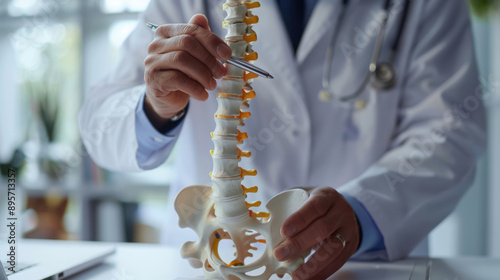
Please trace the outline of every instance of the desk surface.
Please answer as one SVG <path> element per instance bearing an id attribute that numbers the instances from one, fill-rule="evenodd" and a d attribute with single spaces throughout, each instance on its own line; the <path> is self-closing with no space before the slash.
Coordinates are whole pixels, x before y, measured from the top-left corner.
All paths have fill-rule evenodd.
<path id="1" fill-rule="evenodd" d="M 89 246 L 114 245 L 117 249 L 116 254 L 110 257 L 102 264 L 67 279 L 70 280 L 133 280 L 145 279 L 178 280 L 197 280 L 204 279 L 201 270 L 191 268 L 186 260 L 181 259 L 178 249 L 159 245 L 148 244 L 112 243 L 84 242 Z M 469 257 L 465 258 L 443 259 L 410 259 L 394 262 L 349 262 L 329 280 L 380 279 L 389 280 L 393 279 L 426 280 L 432 279 L 467 280 L 471 279 L 484 280 L 500 279 L 500 259 L 493 259 L 477 257 Z M 46 244 L 52 246 L 65 246 L 66 241 L 26 241 L 35 244 Z M 415 263 L 420 263 L 424 265 L 415 266 Z M 282 279 L 292 279 L 286 276 Z M 75 242 L 80 245 L 83 242 Z"/>

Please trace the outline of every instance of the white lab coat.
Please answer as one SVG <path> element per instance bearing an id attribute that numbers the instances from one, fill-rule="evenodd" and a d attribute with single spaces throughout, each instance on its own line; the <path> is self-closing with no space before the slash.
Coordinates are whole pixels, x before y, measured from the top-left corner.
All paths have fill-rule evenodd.
<path id="1" fill-rule="evenodd" d="M 323 102 L 318 99 L 325 56 L 341 8 L 340 1 L 320 0 L 314 10 L 304 34 L 295 60 L 276 2 L 270 0 L 261 0 L 262 7 L 254 11 L 261 21 L 254 27 L 259 37 L 253 48 L 260 54 L 257 64 L 275 76 L 274 80 L 256 79 L 253 85 L 258 97 L 250 102 L 252 115 L 243 129 L 250 137 L 241 148 L 253 151 L 252 157 L 241 161 L 241 167 L 259 170 L 257 177 L 246 177 L 243 184 L 250 186 L 257 185 L 264 200 L 287 188 L 297 186 L 331 186 L 358 199 L 367 209 L 382 233 L 386 248 L 382 255 L 390 260 L 405 257 L 439 223 L 451 212 L 472 181 L 476 162 L 485 145 L 485 117 L 480 95 L 466 1 L 414 1 L 403 36 L 403 41 L 394 62 L 397 75 L 397 85 L 389 91 L 379 91 L 368 85 L 362 94 L 368 105 L 363 109 L 356 109 L 351 105 Z M 186 23 L 194 13 L 204 13 L 201 0 L 152 0 L 148 9 L 141 15 L 138 26 L 124 43 L 120 59 L 114 71 L 87 94 L 80 116 L 81 137 L 93 159 L 102 167 L 123 171 L 141 171 L 136 160 L 135 109 L 144 87 L 144 62 L 153 33 L 144 24 L 148 21 L 159 23 Z M 331 84 L 336 93 L 347 94 L 356 89 L 366 74 L 378 31 L 374 13 L 381 10 L 384 1 L 352 0 L 342 24 L 332 67 Z M 177 142 L 176 175 L 172 190 L 173 195 L 182 187 L 194 184 L 210 185 L 209 173 L 212 167 L 210 133 L 214 128 L 213 114 L 216 110 L 215 94 L 206 102 L 190 101 L 190 109 Z M 380 60 L 388 60 L 402 12 L 390 16 Z M 225 32 L 220 25 L 224 17 L 220 0 L 210 0 L 209 20 L 213 31 L 223 37 Z M 161 163 L 168 157 L 168 150 L 162 150 L 154 155 L 153 161 Z M 171 222 L 176 223 L 175 214 L 171 210 Z M 457 111 L 461 106 L 466 111 Z"/>

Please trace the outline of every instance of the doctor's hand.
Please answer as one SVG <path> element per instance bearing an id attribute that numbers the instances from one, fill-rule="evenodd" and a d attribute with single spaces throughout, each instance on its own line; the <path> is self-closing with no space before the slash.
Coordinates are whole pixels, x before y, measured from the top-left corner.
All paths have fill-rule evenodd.
<path id="1" fill-rule="evenodd" d="M 296 256 L 310 248 L 316 251 L 307 262 L 294 272 L 293 280 L 312 279 L 325 279 L 342 267 L 357 250 L 360 239 L 360 231 L 354 211 L 342 195 L 332 188 L 324 187 L 322 188 L 304 188 L 309 194 L 309 198 L 303 206 L 286 220 L 282 226 L 281 233 L 286 239 L 274 249 L 274 254 L 277 260 L 283 261 Z M 345 240 L 345 247 L 342 245 Z"/>
<path id="2" fill-rule="evenodd" d="M 188 24 L 170 24 L 158 26 L 155 39 L 149 44 L 147 57 L 144 62 L 145 66 L 145 74 L 146 92 L 145 109 L 146 113 L 155 126 L 167 121 L 185 108 L 190 97 L 202 101 L 206 100 L 208 96 L 206 89 L 211 90 L 215 89 L 217 84 L 215 78 L 222 78 L 226 72 L 226 68 L 218 61 L 230 59 L 232 52 L 230 48 L 221 38 L 211 32 L 206 17 L 202 15 L 194 15 Z"/>

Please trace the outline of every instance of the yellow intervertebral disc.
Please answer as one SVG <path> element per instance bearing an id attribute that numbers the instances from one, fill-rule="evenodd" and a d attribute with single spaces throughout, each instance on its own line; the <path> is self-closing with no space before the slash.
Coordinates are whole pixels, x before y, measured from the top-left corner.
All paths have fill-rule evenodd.
<path id="1" fill-rule="evenodd" d="M 241 178 L 244 178 L 246 176 L 256 176 L 257 174 L 257 170 L 246 170 L 240 167 L 239 168 L 241 172 Z"/>
<path id="2" fill-rule="evenodd" d="M 248 188 L 244 187 L 246 186 L 241 185 L 243 190 L 244 195 L 245 194 L 250 193 L 257 193 L 258 189 L 258 187 L 256 186 Z"/>
<path id="3" fill-rule="evenodd" d="M 247 42 L 248 43 L 249 43 L 257 41 L 257 35 L 256 33 L 253 33 L 249 34 L 244 34 L 243 36 L 243 40 Z"/>
<path id="4" fill-rule="evenodd" d="M 237 149 L 239 154 L 238 156 L 239 158 L 244 157 L 249 157 L 251 156 L 251 152 L 247 151 L 243 151 L 238 148 Z"/>
<path id="5" fill-rule="evenodd" d="M 253 16 L 249 18 L 245 17 L 244 19 L 244 23 L 246 23 L 248 25 L 255 24 L 259 22 L 259 17 L 257 16 Z"/>
<path id="6" fill-rule="evenodd" d="M 261 201 L 256 201 L 252 203 L 246 202 L 247 209 L 248 208 L 253 207 L 257 207 L 261 205 Z"/>
<path id="7" fill-rule="evenodd" d="M 242 97 L 243 101 L 246 101 L 252 99 L 256 97 L 255 91 L 251 91 L 247 92 L 246 91 L 242 89 L 242 93 L 243 93 Z"/>
<path id="8" fill-rule="evenodd" d="M 243 88 L 242 91 L 242 95 L 238 95 L 225 93 L 218 93 L 217 96 L 219 98 L 240 98 L 244 101 L 251 100 L 249 99 L 254 99 L 256 96 L 255 91 L 252 90 L 247 92 Z"/>
<path id="9" fill-rule="evenodd" d="M 246 139 L 248 139 L 248 134 L 246 132 L 242 132 L 238 130 L 238 135 L 236 137 L 238 141 L 238 143 Z"/>
<path id="10" fill-rule="evenodd" d="M 214 116 L 215 118 L 224 119 L 245 119 L 250 117 L 251 115 L 251 113 L 249 112 L 241 112 L 240 110 L 240 115 L 238 116 L 233 116 L 225 115 L 215 114 Z"/>
<path id="11" fill-rule="evenodd" d="M 246 2 L 248 3 L 244 3 L 247 7 L 247 9 L 252 9 L 257 8 L 261 6 L 260 2 Z"/>
<path id="12" fill-rule="evenodd" d="M 256 52 L 252 52 L 254 53 L 246 54 L 245 57 L 242 59 L 248 62 L 250 61 L 254 61 L 258 59 L 258 53 Z"/>
<path id="13" fill-rule="evenodd" d="M 218 93 L 217 96 L 219 98 L 243 98 L 241 97 L 243 96 L 239 95 L 224 93 Z"/>
<path id="14" fill-rule="evenodd" d="M 253 216 L 257 218 L 268 218 L 270 217 L 270 213 L 266 212 L 253 212 Z"/>
<path id="15" fill-rule="evenodd" d="M 252 9 L 260 7 L 261 5 L 260 3 L 256 1 L 257 2 L 252 2 L 242 3 L 247 6 L 247 9 Z M 226 3 L 224 3 L 223 6 L 223 10 L 225 10 L 227 6 L 230 6 Z"/>
<path id="16" fill-rule="evenodd" d="M 254 79 L 258 77 L 260 77 L 256 74 L 251 72 L 246 72 L 245 71 L 244 76 L 243 78 L 246 83 L 249 80 Z"/>

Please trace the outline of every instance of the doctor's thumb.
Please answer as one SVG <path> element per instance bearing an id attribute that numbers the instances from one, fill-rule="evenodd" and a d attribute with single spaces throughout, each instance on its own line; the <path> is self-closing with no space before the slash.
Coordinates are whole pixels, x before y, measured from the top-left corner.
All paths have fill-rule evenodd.
<path id="1" fill-rule="evenodd" d="M 211 29 L 208 23 L 208 20 L 206 16 L 201 14 L 196 14 L 190 19 L 189 24 L 194 24 L 211 31 Z"/>

